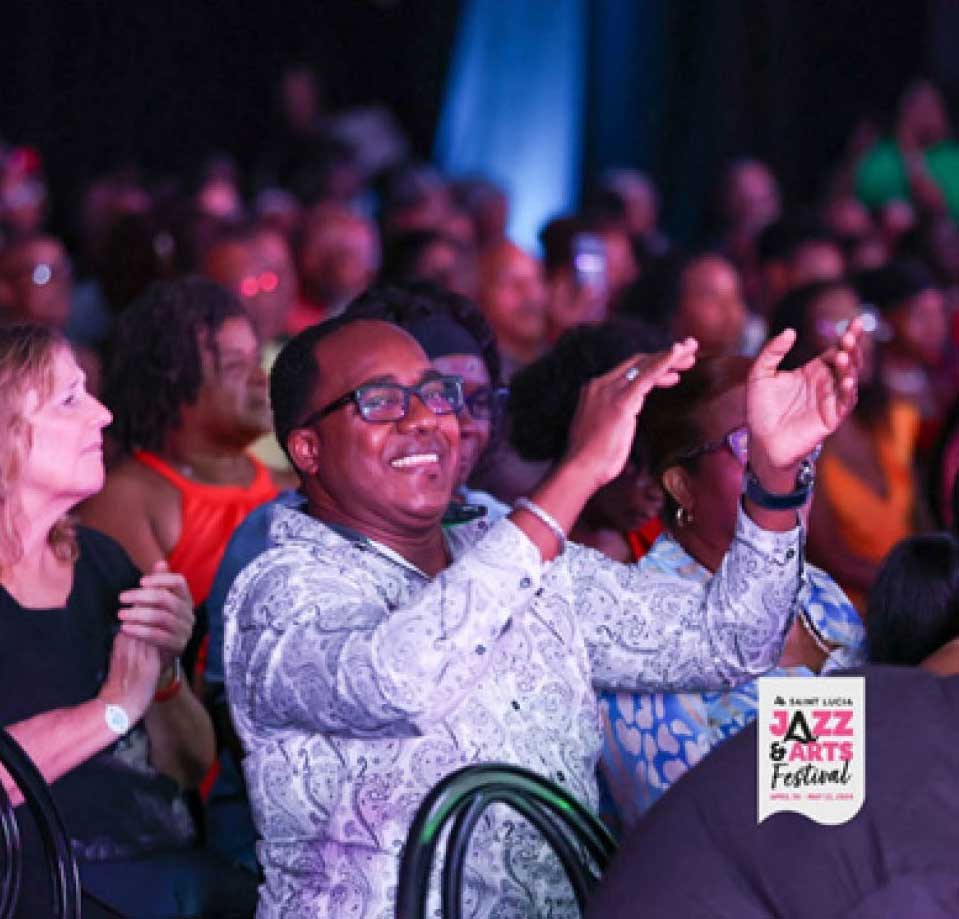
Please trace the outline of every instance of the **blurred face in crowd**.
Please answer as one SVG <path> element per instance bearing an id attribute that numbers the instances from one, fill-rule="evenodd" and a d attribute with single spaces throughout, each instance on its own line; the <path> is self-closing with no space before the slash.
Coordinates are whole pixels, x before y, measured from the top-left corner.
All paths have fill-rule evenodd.
<path id="1" fill-rule="evenodd" d="M 479 304 L 494 332 L 501 347 L 508 353 L 515 349 L 535 349 L 543 343 L 546 332 L 546 294 L 540 265 L 533 257 L 511 243 L 504 243 L 486 252 L 481 262 Z"/>
<path id="2" fill-rule="evenodd" d="M 445 235 L 460 243 L 463 247 L 471 249 L 475 248 L 477 242 L 475 225 L 469 214 L 462 209 L 451 207 L 443 223 L 443 231 Z"/>
<path id="3" fill-rule="evenodd" d="M 674 333 L 678 337 L 693 336 L 700 342 L 700 352 L 716 354 L 736 354 L 743 333 L 746 317 L 739 276 L 732 264 L 720 256 L 710 255 L 694 260 L 683 272 L 680 288 L 680 298 L 674 324 Z"/>
<path id="4" fill-rule="evenodd" d="M 929 288 L 913 296 L 902 305 L 889 313 L 888 319 L 893 329 L 894 338 L 893 345 L 897 351 L 929 367 L 935 367 L 941 364 L 948 333 L 944 298 L 942 292 L 935 288 Z"/>
<path id="5" fill-rule="evenodd" d="M 893 199 L 884 205 L 879 212 L 878 220 L 880 232 L 888 251 L 895 251 L 900 239 L 916 226 L 917 220 L 915 209 L 909 201 L 902 199 Z"/>
<path id="6" fill-rule="evenodd" d="M 811 240 L 799 246 L 790 261 L 792 288 L 816 281 L 837 280 L 843 276 L 845 268 L 842 252 L 836 244 L 825 240 Z"/>
<path id="7" fill-rule="evenodd" d="M 781 211 L 781 203 L 778 185 L 770 170 L 760 161 L 750 160 L 737 165 L 729 175 L 725 205 L 727 223 L 735 230 L 750 235 L 758 234 L 763 228 L 778 218 Z"/>
<path id="8" fill-rule="evenodd" d="M 906 90 L 901 101 L 897 129 L 897 139 L 906 150 L 923 149 L 939 143 L 946 139 L 950 134 L 949 122 L 943 98 L 937 87 L 931 83 L 923 81 L 913 85 Z"/>
<path id="9" fill-rule="evenodd" d="M 243 203 L 235 181 L 232 177 L 224 175 L 215 175 L 208 179 L 197 192 L 196 199 L 196 206 L 201 215 L 226 222 L 234 222 L 243 218 Z"/>
<path id="10" fill-rule="evenodd" d="M 604 322 L 608 317 L 610 298 L 609 286 L 605 284 L 582 283 L 572 269 L 567 268 L 554 273 L 547 283 L 547 334 L 550 341 L 555 341 L 565 332 L 580 325 L 590 325 Z"/>
<path id="11" fill-rule="evenodd" d="M 585 513 L 600 526 L 622 533 L 631 532 L 659 514 L 663 503 L 662 489 L 649 470 L 639 467 L 630 461 L 619 476 L 597 491 L 590 500 Z"/>
<path id="12" fill-rule="evenodd" d="M 308 221 L 298 254 L 298 266 L 302 291 L 307 300 L 327 307 L 342 305 L 369 287 L 378 269 L 380 254 L 377 234 L 371 223 L 346 211 L 332 210 L 317 213 Z"/>
<path id="13" fill-rule="evenodd" d="M 613 302 L 622 291 L 637 279 L 639 272 L 633 249 L 628 236 L 621 232 L 609 231 L 601 234 L 606 253 L 606 267 L 609 302 Z"/>
<path id="14" fill-rule="evenodd" d="M 881 267 L 888 261 L 889 254 L 885 244 L 878 233 L 874 233 L 859 240 L 848 250 L 847 257 L 848 272 L 852 274 Z"/>
<path id="15" fill-rule="evenodd" d="M 402 206 L 393 206 L 386 215 L 386 235 L 397 234 L 415 230 L 433 230 L 454 235 L 467 232 L 463 226 L 457 227 L 457 223 L 453 217 L 450 194 L 445 185 L 436 184 L 423 187 L 416 200 Z M 473 227 L 468 232 L 473 236 Z"/>
<path id="16" fill-rule="evenodd" d="M 865 237 L 874 232 L 874 228 L 871 216 L 861 201 L 851 195 L 833 198 L 825 208 L 823 215 L 826 224 L 831 232 L 841 239 L 857 239 Z"/>
<path id="17" fill-rule="evenodd" d="M 285 328 L 287 315 L 294 305 L 298 288 L 298 281 L 291 251 L 283 235 L 276 230 L 262 229 L 255 234 L 252 243 L 263 270 L 259 276 L 255 307 L 249 310 L 255 317 L 262 340 L 275 340 L 281 336 Z"/>
<path id="18" fill-rule="evenodd" d="M 658 219 L 658 202 L 655 189 L 649 181 L 639 176 L 621 177 L 616 187 L 625 206 L 627 231 L 630 235 L 642 238 L 656 230 Z"/>
<path id="19" fill-rule="evenodd" d="M 39 232 L 42 227 L 46 211 L 47 197 L 46 185 L 40 172 L 40 158 L 36 151 L 30 148 L 21 147 L 10 151 L 0 160 L 0 223 L 15 237 L 23 237 Z"/>
<path id="20" fill-rule="evenodd" d="M 490 379 L 484 361 L 478 356 L 466 354 L 455 354 L 433 358 L 432 365 L 442 374 L 460 376 L 463 381 L 463 390 L 467 403 L 458 416 L 460 424 L 460 454 L 456 482 L 457 486 L 465 485 L 489 442 L 492 426 L 491 413 L 483 417 L 483 409 L 475 407 L 475 403 L 486 404 L 492 411 L 493 401 Z M 470 401 L 474 401 L 474 407 L 470 408 Z"/>
<path id="21" fill-rule="evenodd" d="M 53 355 L 52 384 L 49 394 L 42 396 L 38 389 L 31 389 L 26 392 L 23 414 L 30 426 L 31 437 L 29 451 L 17 484 L 22 493 L 30 493 L 77 502 L 99 491 L 103 487 L 104 475 L 102 444 L 102 431 L 111 421 L 111 414 L 100 402 L 87 392 L 84 375 L 69 348 L 59 345 Z"/>
<path id="22" fill-rule="evenodd" d="M 458 241 L 451 239 L 437 238 L 424 249 L 418 259 L 414 269 L 417 278 L 430 281 L 445 289 L 449 290 L 471 299 L 475 299 L 477 290 L 476 260 L 473 251 L 463 247 Z"/>
<path id="23" fill-rule="evenodd" d="M 810 306 L 808 318 L 811 327 L 809 331 L 817 353 L 821 353 L 837 344 L 853 319 L 862 312 L 862 306 L 856 293 L 849 287 L 837 287 L 821 294 Z M 864 381 L 872 380 L 874 365 L 874 340 L 872 335 L 864 335 L 861 340 L 862 366 L 859 377 Z"/>
<path id="24" fill-rule="evenodd" d="M 65 250 L 58 240 L 51 237 L 38 237 L 16 245 L 0 259 L 0 307 L 18 319 L 63 328 L 69 316 L 73 287 L 71 264 Z"/>
<path id="25" fill-rule="evenodd" d="M 274 340 L 282 336 L 288 314 L 293 305 L 296 291 L 296 276 L 289 250 L 282 236 L 272 230 L 265 230 L 252 237 L 222 242 L 213 246 L 204 260 L 204 273 L 236 294 L 248 311 L 260 336 L 267 341 Z"/>
<path id="26" fill-rule="evenodd" d="M 364 420 L 353 402 L 302 428 L 294 429 L 286 443 L 301 475 L 312 506 L 334 514 L 343 522 L 366 534 L 404 535 L 437 525 L 451 498 L 459 467 L 460 422 L 454 414 L 438 415 L 412 395 L 407 415 L 399 421 L 372 423 Z M 372 382 L 391 382 L 413 387 L 437 373 L 420 346 L 408 333 L 388 323 L 365 321 L 348 324 L 317 343 L 314 357 L 322 370 L 305 415 L 312 414 L 360 386 Z"/>
<path id="27" fill-rule="evenodd" d="M 245 318 L 233 317 L 224 321 L 214 336 L 216 350 L 201 341 L 203 379 L 196 402 L 181 407 L 183 427 L 202 430 L 211 442 L 237 447 L 244 447 L 272 429 L 266 375 L 261 366 L 260 344 L 251 323 Z"/>

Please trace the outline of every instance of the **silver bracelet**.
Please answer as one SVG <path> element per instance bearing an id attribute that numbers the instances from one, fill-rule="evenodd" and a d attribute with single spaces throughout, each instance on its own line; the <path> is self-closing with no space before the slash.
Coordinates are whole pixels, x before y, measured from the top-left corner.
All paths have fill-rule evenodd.
<path id="1" fill-rule="evenodd" d="M 558 523 L 550 514 L 526 497 L 518 497 L 514 503 L 514 509 L 519 509 L 527 511 L 534 516 L 548 528 L 559 543 L 559 550 L 561 554 L 565 548 L 566 540 L 566 535 L 561 527 Z"/>

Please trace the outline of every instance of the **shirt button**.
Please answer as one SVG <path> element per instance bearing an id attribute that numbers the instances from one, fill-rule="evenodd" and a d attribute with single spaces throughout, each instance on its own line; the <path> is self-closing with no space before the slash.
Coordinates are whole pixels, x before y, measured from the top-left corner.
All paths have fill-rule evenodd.
<path id="1" fill-rule="evenodd" d="M 517 700 L 512 700 L 511 704 L 515 711 L 516 710 L 520 710 L 520 705 Z"/>
<path id="2" fill-rule="evenodd" d="M 561 782 L 565 782 L 565 775 L 562 771 L 558 771 L 556 775 L 558 781 Z"/>
<path id="3" fill-rule="evenodd" d="M 485 654 L 486 649 L 484 645 L 481 644 L 476 646 L 475 651 L 476 655 L 481 655 Z"/>
<path id="4" fill-rule="evenodd" d="M 796 554 L 794 549 L 791 548 L 787 550 L 786 555 L 787 560 L 791 560 L 795 555 Z"/>
<path id="5" fill-rule="evenodd" d="M 528 577 L 523 577 L 520 582 L 520 586 L 525 589 L 532 586 L 532 580 Z"/>

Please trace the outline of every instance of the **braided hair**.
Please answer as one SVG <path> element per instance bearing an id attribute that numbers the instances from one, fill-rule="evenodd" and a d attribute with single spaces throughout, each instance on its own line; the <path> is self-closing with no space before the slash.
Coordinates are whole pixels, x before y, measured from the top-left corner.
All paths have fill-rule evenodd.
<path id="1" fill-rule="evenodd" d="M 181 425 L 181 406 L 196 403 L 203 380 L 202 347 L 210 348 L 218 360 L 215 335 L 226 320 L 235 317 L 248 318 L 244 308 L 230 292 L 212 281 L 194 277 L 180 280 L 156 282 L 146 289 L 120 316 L 104 389 L 104 400 L 115 418 L 109 431 L 126 453 L 136 449 L 157 450 L 162 448 L 168 433 Z"/>

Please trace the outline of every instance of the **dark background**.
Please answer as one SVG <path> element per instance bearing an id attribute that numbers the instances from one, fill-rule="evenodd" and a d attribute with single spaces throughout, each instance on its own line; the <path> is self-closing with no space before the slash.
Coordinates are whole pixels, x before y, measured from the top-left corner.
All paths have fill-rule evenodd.
<path id="1" fill-rule="evenodd" d="M 227 150 L 246 166 L 254 161 L 272 127 L 276 80 L 286 62 L 310 61 L 324 78 L 329 109 L 380 100 L 395 110 L 419 155 L 429 156 L 461 6 L 457 0 L 316 0 L 150 2 L 146 0 L 4 0 L 0 46 L 0 135 L 11 142 L 35 144 L 44 153 L 54 195 L 61 207 L 81 181 L 130 159 L 158 172 L 186 174 L 207 153 Z M 650 171 L 663 189 L 669 229 L 687 238 L 707 231 L 712 190 L 721 167 L 733 156 L 750 153 L 768 160 L 781 178 L 788 202 L 806 201 L 818 192 L 828 166 L 837 158 L 855 121 L 862 115 L 884 120 L 905 81 L 923 72 L 939 79 L 951 100 L 959 84 L 953 37 L 959 37 L 959 6 L 944 0 L 897 2 L 838 0 L 585 0 L 589 10 L 585 177 L 608 165 L 637 165 Z"/>

